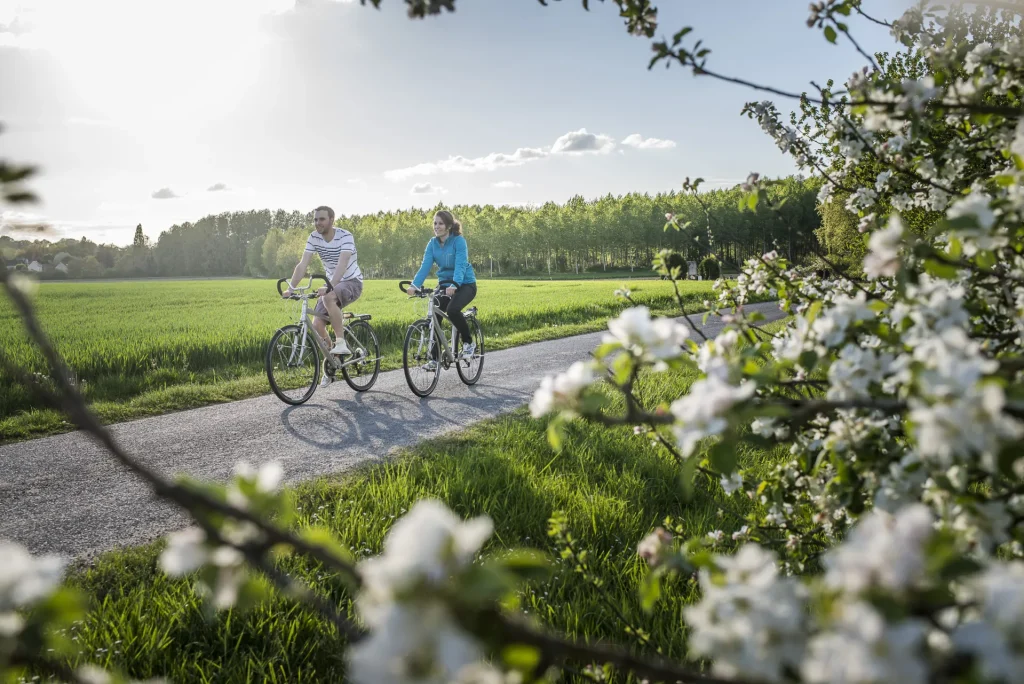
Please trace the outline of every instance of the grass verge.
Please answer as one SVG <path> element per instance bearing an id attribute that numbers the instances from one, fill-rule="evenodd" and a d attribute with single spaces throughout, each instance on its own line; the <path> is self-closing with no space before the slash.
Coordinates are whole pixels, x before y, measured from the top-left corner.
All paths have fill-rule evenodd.
<path id="1" fill-rule="evenodd" d="M 553 452 L 545 442 L 545 421 L 533 420 L 524 408 L 452 436 L 426 442 L 395 459 L 366 466 L 346 476 L 313 480 L 294 488 L 303 524 L 328 525 L 359 559 L 378 553 L 389 527 L 420 498 L 437 497 L 463 517 L 487 514 L 495 520 L 495 533 L 483 552 L 526 546 L 557 556 L 546 532 L 549 516 L 561 510 L 577 540 L 589 551 L 590 569 L 604 584 L 600 592 L 560 560 L 552 579 L 525 588 L 521 606 L 546 624 L 582 639 L 610 639 L 635 645 L 626 628 L 640 625 L 650 634 L 651 646 L 676 659 L 685 655 L 686 631 L 680 610 L 692 600 L 692 586 L 680 579 L 663 587 L 664 597 L 650 616 L 642 611 L 637 592 L 646 570 L 635 552 L 637 542 L 668 515 L 683 523 L 689 535 L 730 528 L 730 523 L 716 514 L 726 495 L 716 483 L 699 482 L 692 499 L 686 499 L 678 480 L 678 468 L 668 455 L 625 428 L 611 430 L 580 423 L 574 424 L 561 454 Z M 110 552 L 71 574 L 67 583 L 85 592 L 92 604 L 86 617 L 71 632 L 79 651 L 71 664 L 90 662 L 121 669 L 136 677 L 166 676 L 175 681 L 222 682 L 274 681 L 291 682 L 342 680 L 344 644 L 329 625 L 305 607 L 278 595 L 246 612 L 230 611 L 207 618 L 187 579 L 170 580 L 155 567 L 162 541 L 146 546 Z M 696 376 L 690 372 L 646 376 L 638 386 L 646 402 L 671 399 L 685 392 Z M 290 557 L 281 567 L 351 610 L 348 596 L 312 564 Z M 739 456 L 743 467 L 759 470 L 785 457 L 784 450 L 769 452 L 750 449 Z"/>

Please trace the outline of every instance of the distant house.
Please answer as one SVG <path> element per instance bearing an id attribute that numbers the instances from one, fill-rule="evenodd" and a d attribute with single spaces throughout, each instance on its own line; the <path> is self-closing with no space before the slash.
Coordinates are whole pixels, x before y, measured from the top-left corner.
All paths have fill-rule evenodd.
<path id="1" fill-rule="evenodd" d="M 67 275 L 69 271 L 66 263 L 60 262 L 54 267 L 56 271 L 59 271 Z"/>
<path id="2" fill-rule="evenodd" d="M 42 264 L 38 260 L 34 260 L 28 264 L 28 270 L 35 272 L 42 272 L 43 268 Z"/>

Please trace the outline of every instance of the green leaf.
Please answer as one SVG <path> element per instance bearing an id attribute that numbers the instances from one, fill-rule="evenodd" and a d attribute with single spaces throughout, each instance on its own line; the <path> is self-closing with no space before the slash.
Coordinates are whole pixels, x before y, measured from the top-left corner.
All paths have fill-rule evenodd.
<path id="1" fill-rule="evenodd" d="M 996 265 L 997 261 L 995 256 L 990 250 L 981 250 L 976 255 L 974 261 L 980 267 L 984 269 L 991 269 Z"/>
<path id="2" fill-rule="evenodd" d="M 523 644 L 512 644 L 503 648 L 502 653 L 502 659 L 509 668 L 517 670 L 521 672 L 532 672 L 540 662 L 541 655 L 540 650 L 536 647 Z"/>
<path id="3" fill-rule="evenodd" d="M 546 432 L 548 442 L 552 449 L 557 452 L 561 452 L 566 434 L 564 424 L 564 420 L 557 416 L 549 422 Z"/>
<path id="4" fill-rule="evenodd" d="M 639 588 L 642 609 L 649 614 L 661 596 L 661 573 L 654 571 L 650 571 L 644 577 Z"/>
<path id="5" fill-rule="evenodd" d="M 809 324 L 813 323 L 822 308 L 823 304 L 821 300 L 815 300 L 808 309 L 805 317 L 808 323 Z"/>
<path id="6" fill-rule="evenodd" d="M 738 462 L 738 456 L 736 452 L 736 443 L 731 439 L 723 439 L 710 448 L 709 453 L 709 458 L 712 465 L 716 470 L 723 474 L 729 474 L 734 471 Z"/>
<path id="7" fill-rule="evenodd" d="M 522 580 L 544 580 L 551 574 L 551 565 L 547 556 L 538 550 L 524 549 L 515 549 L 492 560 L 491 562 Z"/>
<path id="8" fill-rule="evenodd" d="M 817 353 L 812 350 L 804 350 L 798 358 L 798 363 L 805 369 L 809 371 L 813 370 L 818 359 Z"/>
<path id="9" fill-rule="evenodd" d="M 595 358 L 602 359 L 615 350 L 623 348 L 620 342 L 608 342 L 600 345 L 595 349 L 594 354 Z"/>
<path id="10" fill-rule="evenodd" d="M 749 194 L 747 198 L 747 206 L 751 211 L 755 210 L 758 204 L 759 198 L 758 194 L 756 191 Z"/>
<path id="11" fill-rule="evenodd" d="M 957 268 L 952 265 L 944 263 L 934 259 L 927 259 L 924 263 L 925 271 L 931 275 L 939 278 L 952 279 L 956 277 L 958 272 Z"/>
<path id="12" fill-rule="evenodd" d="M 616 356 L 611 365 L 613 373 L 613 379 L 617 384 L 622 385 L 628 381 L 633 369 L 633 358 L 628 354 L 623 354 Z"/>
<path id="13" fill-rule="evenodd" d="M 957 259 L 961 257 L 962 251 L 962 241 L 958 238 L 954 237 L 950 240 L 949 247 L 949 253 L 952 257 Z"/>
<path id="14" fill-rule="evenodd" d="M 835 44 L 837 37 L 837 33 L 834 28 L 830 26 L 826 26 L 824 29 L 824 34 L 826 39 L 831 43 Z"/>
<path id="15" fill-rule="evenodd" d="M 685 460 L 682 464 L 680 474 L 680 484 L 682 489 L 683 501 L 686 502 L 693 500 L 695 491 L 694 482 L 694 477 L 698 464 L 697 458 L 692 457 Z"/>

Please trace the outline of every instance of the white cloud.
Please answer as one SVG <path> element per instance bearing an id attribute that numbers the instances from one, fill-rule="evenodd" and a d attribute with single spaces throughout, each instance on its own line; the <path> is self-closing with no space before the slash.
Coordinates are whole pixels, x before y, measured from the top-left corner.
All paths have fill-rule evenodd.
<path id="1" fill-rule="evenodd" d="M 111 238 L 121 238 L 123 243 L 126 232 L 131 237 L 136 224 L 117 224 L 109 222 L 50 219 L 42 215 L 13 211 L 0 212 L 0 235 L 7 235 L 15 239 L 40 239 L 55 241 L 66 238 L 77 238 L 85 236 L 94 241 L 101 242 Z"/>
<path id="2" fill-rule="evenodd" d="M 676 147 L 675 141 L 666 139 L 648 138 L 643 138 L 638 132 L 630 135 L 621 141 L 623 145 L 639 149 L 668 149 Z"/>
<path id="3" fill-rule="evenodd" d="M 207 188 L 207 192 L 216 192 L 228 190 L 228 186 L 223 182 L 219 182 Z"/>
<path id="4" fill-rule="evenodd" d="M 549 153 L 545 150 L 537 148 L 519 148 L 513 154 L 501 153 L 492 153 L 483 157 L 471 158 L 460 156 L 452 156 L 445 160 L 429 163 L 423 163 L 410 167 L 386 171 L 383 175 L 388 179 L 394 181 L 403 180 L 413 176 L 452 172 L 466 172 L 491 171 L 501 168 L 520 166 L 531 161 L 546 157 Z"/>
<path id="5" fill-rule="evenodd" d="M 171 199 L 178 198 L 181 197 L 174 192 L 174 191 L 167 187 L 165 187 L 151 193 L 151 197 L 154 199 Z"/>
<path id="6" fill-rule="evenodd" d="M 513 181 L 501 181 L 491 184 L 496 188 L 502 188 L 502 189 L 523 187 L 521 184 Z"/>
<path id="7" fill-rule="evenodd" d="M 549 157 L 566 155 L 575 156 L 592 154 L 599 155 L 609 154 L 617 148 L 617 142 L 609 135 L 590 133 L 584 127 L 558 137 L 552 145 L 543 147 L 519 147 L 512 153 L 495 153 L 473 158 L 458 155 L 434 162 L 427 162 L 407 167 L 385 171 L 384 175 L 388 180 L 395 181 L 403 180 L 416 176 L 427 176 L 444 173 L 459 172 L 469 173 L 487 171 L 519 166 Z M 663 149 L 676 146 L 674 141 L 643 137 L 638 134 L 634 134 L 623 140 L 623 144 L 642 149 Z M 514 187 L 496 184 L 495 187 Z"/>
<path id="8" fill-rule="evenodd" d="M 423 183 L 420 183 L 413 185 L 409 193 L 415 195 L 434 194 L 445 194 L 449 191 L 446 188 L 435 186 L 432 183 L 427 182 Z"/>
<path id="9" fill-rule="evenodd" d="M 590 153 L 605 154 L 612 151 L 615 147 L 615 142 L 611 137 L 587 132 L 585 128 L 564 134 L 556 140 L 551 150 L 553 154 L 581 154 Z"/>

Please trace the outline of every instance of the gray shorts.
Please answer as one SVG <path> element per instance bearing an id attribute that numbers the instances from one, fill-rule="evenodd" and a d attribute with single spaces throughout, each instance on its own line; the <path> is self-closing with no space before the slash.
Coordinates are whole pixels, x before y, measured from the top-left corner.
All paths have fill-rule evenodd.
<path id="1" fill-rule="evenodd" d="M 363 289 L 363 284 L 361 280 L 354 279 L 340 281 L 332 291 L 327 293 L 323 298 L 319 298 L 313 311 L 313 315 L 326 321 L 329 321 L 329 314 L 323 300 L 328 297 L 334 297 L 339 303 L 342 309 L 354 302 L 360 297 Z"/>

